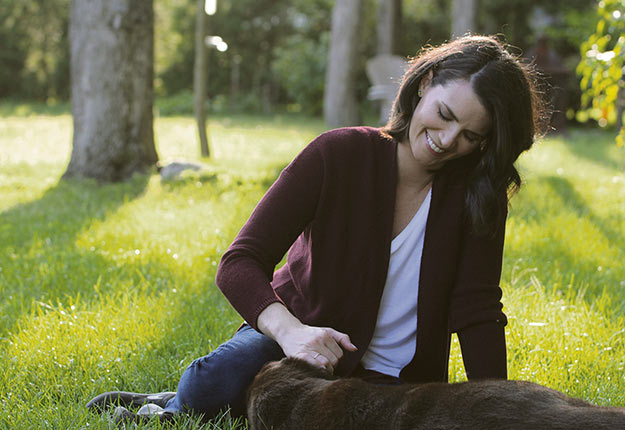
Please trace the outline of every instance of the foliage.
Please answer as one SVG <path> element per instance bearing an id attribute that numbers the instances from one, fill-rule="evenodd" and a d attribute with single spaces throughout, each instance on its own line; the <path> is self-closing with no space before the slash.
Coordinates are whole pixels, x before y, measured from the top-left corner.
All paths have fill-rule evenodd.
<path id="1" fill-rule="evenodd" d="M 542 36 L 548 34 L 554 41 L 559 53 L 565 56 L 572 52 L 577 51 L 579 32 L 585 34 L 590 31 L 589 22 L 579 19 L 579 14 L 588 14 L 595 3 L 595 0 L 534 0 L 528 8 L 528 2 L 524 0 L 510 0 L 506 1 L 494 0 L 481 0 L 479 19 L 482 30 L 488 34 L 500 33 L 505 35 L 508 42 L 525 50 L 531 46 Z"/>
<path id="2" fill-rule="evenodd" d="M 241 321 L 213 284 L 216 266 L 223 252 L 282 166 L 323 129 L 322 121 L 299 117 L 273 117 L 227 116 L 213 118 L 211 128 L 214 156 L 204 173 L 195 173 L 175 182 L 161 182 L 156 175 L 138 176 L 126 183 L 100 186 L 90 181 L 58 182 L 70 155 L 71 116 L 54 110 L 51 115 L 26 116 L 42 107 L 0 107 L 5 114 L 0 123 L 0 272 L 0 357 L 4 369 L 0 374 L 0 428 L 112 428 L 107 416 L 94 415 L 84 408 L 85 401 L 101 391 L 115 389 L 143 391 L 173 390 L 183 369 L 197 356 L 207 353 L 231 335 Z M 625 235 L 625 169 L 623 153 L 604 132 L 572 132 L 567 140 L 553 139 L 541 144 L 520 160 L 526 185 L 513 200 L 507 229 L 503 279 L 504 303 L 511 323 L 507 326 L 510 377 L 539 382 L 600 404 L 625 405 L 624 283 Z M 190 117 L 156 118 L 155 129 L 161 159 L 193 159 L 196 155 L 194 120 Z M 227 415 L 209 424 L 183 417 L 167 429 L 241 429 Z M 453 381 L 465 379 L 458 344 L 454 340 L 450 376 Z M 136 428 L 163 428 L 155 423 Z"/>
<path id="3" fill-rule="evenodd" d="M 583 57 L 578 67 L 578 72 L 581 76 L 582 102 L 588 108 L 586 115 L 597 120 L 602 127 L 617 122 L 623 126 L 623 105 L 625 101 L 625 82 L 624 78 L 625 52 L 625 0 L 601 0 L 598 5 L 597 12 L 598 20 L 595 31 L 581 47 Z M 616 141 L 620 145 L 625 145 L 625 128 L 622 127 Z M 622 118 L 617 118 L 618 114 Z"/>
<path id="4" fill-rule="evenodd" d="M 291 36 L 283 47 L 276 48 L 274 53 L 276 58 L 272 65 L 273 70 L 282 83 L 289 98 L 298 104 L 296 110 L 319 116 L 322 112 L 328 52 L 329 48 L 329 33 L 320 34 L 320 41 L 311 40 L 298 35 Z"/>
<path id="5" fill-rule="evenodd" d="M 325 76 L 325 46 L 331 22 L 332 0 L 218 0 L 217 14 L 208 18 L 208 32 L 221 36 L 230 46 L 226 52 L 209 51 L 208 94 L 212 111 L 269 112 L 297 106 L 308 112 L 318 112 L 320 103 L 320 84 Z M 53 102 L 69 98 L 68 0 L 48 0 L 44 2 L 31 0 L 0 0 L 0 97 L 22 98 Z M 579 45 L 592 30 L 589 11 L 595 0 L 536 0 L 529 9 L 525 0 L 480 0 L 477 31 L 484 33 L 501 33 L 509 43 L 526 51 L 544 30 L 550 37 L 552 45 L 564 58 L 568 67 L 579 62 Z M 181 102 L 192 89 L 196 0 L 155 0 L 155 91 L 157 96 L 170 98 L 182 93 L 177 100 Z M 449 16 L 451 0 L 403 0 L 402 28 L 398 51 L 401 55 L 412 56 L 425 44 L 438 44 L 448 39 L 450 26 Z M 376 53 L 376 0 L 363 0 L 364 15 L 360 52 L 360 71 L 356 79 L 357 96 L 364 101 L 369 84 L 364 69 L 365 61 Z M 547 27 L 536 27 L 533 11 L 540 8 L 553 19 Z M 579 91 L 578 82 L 570 82 L 565 85 Z M 293 71 L 289 73 L 289 57 Z M 174 108 L 181 113 L 182 105 Z"/>
<path id="6" fill-rule="evenodd" d="M 66 100 L 69 95 L 69 59 L 68 36 L 68 18 L 69 0 L 24 1 L 0 0 L 0 73 L 0 97 L 10 96 L 45 100 Z"/>

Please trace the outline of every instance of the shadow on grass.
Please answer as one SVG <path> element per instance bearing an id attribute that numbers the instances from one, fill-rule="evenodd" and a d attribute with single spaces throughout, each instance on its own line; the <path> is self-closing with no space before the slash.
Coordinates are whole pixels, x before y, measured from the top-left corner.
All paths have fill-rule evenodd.
<path id="1" fill-rule="evenodd" d="M 620 148 L 622 155 L 620 159 L 613 157 L 610 153 L 616 145 L 615 140 L 615 134 L 609 134 L 602 131 L 600 132 L 586 132 L 567 144 L 566 148 L 575 156 L 589 161 L 600 166 L 611 169 L 618 170 L 622 172 L 625 170 L 625 148 Z"/>
<path id="2" fill-rule="evenodd" d="M 65 296 L 72 296 L 92 288 L 97 281 L 97 273 L 92 273 L 93 278 L 85 278 L 85 267 L 99 267 L 103 265 L 100 257 L 95 253 L 87 253 L 76 248 L 74 242 L 78 234 L 95 220 L 103 220 L 121 206 L 141 195 L 145 189 L 150 176 L 140 174 L 127 183 L 99 185 L 90 180 L 64 180 L 48 190 L 37 200 L 15 206 L 0 213 L 0 283 L 3 299 L 0 305 L 0 336 L 11 328 L 20 315 L 29 311 L 33 301 L 53 301 Z"/>
<path id="3" fill-rule="evenodd" d="M 599 268 L 596 260 L 592 258 L 593 254 L 573 252 L 570 243 L 562 243 L 552 235 L 537 243 L 538 249 L 533 249 L 529 255 L 521 255 L 508 252 L 507 256 L 514 260 L 524 260 L 537 268 L 541 281 L 548 285 L 552 282 L 558 283 L 571 281 L 585 288 L 585 299 L 590 303 L 605 292 L 611 295 L 616 306 L 625 312 L 625 299 L 622 295 L 622 274 L 617 263 L 611 268 Z M 567 179 L 557 176 L 546 176 L 537 180 L 537 187 L 545 190 L 544 196 L 557 196 L 558 202 L 549 202 L 549 206 L 562 207 L 562 212 L 570 213 L 579 219 L 588 220 L 601 235 L 601 239 L 611 244 L 625 244 L 625 237 L 616 227 L 620 221 L 616 219 L 605 218 L 596 214 L 588 205 Z M 529 200 L 515 210 L 514 215 L 528 223 L 545 223 L 550 214 L 539 202 Z M 590 243 L 578 243 L 578 248 L 590 247 Z M 562 226 L 564 230 L 570 226 Z M 584 259 L 581 255 L 588 255 Z"/>
<path id="4" fill-rule="evenodd" d="M 577 214 L 579 218 L 586 218 L 600 231 L 607 240 L 618 243 L 625 243 L 625 237 L 618 231 L 611 227 L 612 222 L 603 218 L 595 213 L 584 201 L 582 197 L 574 188 L 569 181 L 561 177 L 553 176 L 545 178 L 545 182 L 560 196 L 565 207 L 569 207 L 569 210 Z"/>
<path id="5" fill-rule="evenodd" d="M 0 290 L 4 300 L 0 304 L 0 338 L 10 332 L 22 315 L 29 315 L 34 306 L 67 302 L 68 298 L 80 296 L 82 301 L 123 288 L 144 283 L 147 275 L 154 292 L 170 288 L 176 281 L 176 276 L 169 267 L 153 260 L 122 263 L 95 248 L 85 249 L 76 245 L 76 239 L 95 221 L 103 221 L 125 204 L 139 197 L 145 190 L 150 176 L 137 176 L 125 183 L 99 185 L 90 180 L 72 180 L 62 181 L 45 192 L 41 198 L 0 212 Z M 211 171 L 162 183 L 164 192 L 177 194 L 189 187 L 195 189 L 198 182 L 211 187 L 205 192 L 215 195 L 232 191 L 245 194 L 249 191 L 268 188 L 284 165 L 270 165 L 257 172 L 242 172 Z M 104 248 L 111 245 L 103 244 Z"/>
<path id="6" fill-rule="evenodd" d="M 240 323 L 240 319 L 223 298 L 212 281 L 215 269 L 199 270 L 198 276 L 178 277 L 167 264 L 152 260 L 126 264 L 75 244 L 76 240 L 95 221 L 104 221 L 125 204 L 144 194 L 149 177 L 143 176 L 126 183 L 99 186 L 89 181 L 63 181 L 45 192 L 40 199 L 10 208 L 0 214 L 0 284 L 4 300 L 0 304 L 0 339 L 12 332 L 24 339 L 44 339 L 22 353 L 42 356 L 35 362 L 27 356 L 14 356 L 0 349 L 0 357 L 7 364 L 10 384 L 3 384 L 0 377 L 0 399 L 10 395 L 5 391 L 20 392 L 27 404 L 38 402 L 39 408 L 33 428 L 52 419 L 55 410 L 70 410 L 78 408 L 84 416 L 83 405 L 89 398 L 102 391 L 113 389 L 133 389 L 143 391 L 174 390 L 181 371 L 191 360 L 207 353 L 229 337 Z M 90 324 L 121 329 L 91 340 L 93 347 L 83 354 L 73 352 L 72 342 L 81 342 L 87 326 L 63 329 L 72 334 L 61 341 L 54 324 L 48 332 L 57 341 L 48 341 L 39 326 L 46 318 L 29 318 L 38 302 L 43 302 L 42 312 L 53 314 L 49 321 L 54 322 L 63 308 L 70 314 L 67 296 L 75 297 L 81 320 L 97 313 L 98 301 L 120 303 L 120 308 L 127 309 L 122 318 L 137 318 L 133 311 L 143 306 L 161 305 L 150 309 L 160 327 L 143 326 L 140 333 L 128 333 L 112 315 L 100 316 Z M 214 194 L 232 190 L 231 180 L 226 184 L 210 175 L 171 183 L 163 189 L 174 194 L 188 187 L 194 189 L 197 180 L 209 185 L 207 192 Z M 98 349 L 98 342 L 118 345 L 105 352 Z M 255 184 L 263 184 L 270 179 L 260 174 Z M 29 386 L 45 386 L 45 390 L 29 390 Z M 61 358 L 57 361 L 57 353 L 66 359 L 72 357 L 73 365 Z M 136 341 L 123 340 L 136 335 Z M 202 257 L 198 264 L 208 265 Z M 82 419 L 95 420 L 93 415 Z M 62 306 L 56 306 L 57 301 L 64 302 Z M 10 342 L 0 344 L 10 348 Z"/>

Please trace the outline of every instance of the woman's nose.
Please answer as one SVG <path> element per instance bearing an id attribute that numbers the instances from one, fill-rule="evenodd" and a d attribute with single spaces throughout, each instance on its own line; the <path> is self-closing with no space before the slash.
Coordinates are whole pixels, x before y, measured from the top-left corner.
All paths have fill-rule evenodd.
<path id="1" fill-rule="evenodd" d="M 450 149 L 454 147 L 459 137 L 460 132 L 459 128 L 451 127 L 452 128 L 445 129 L 441 135 L 441 141 L 440 139 L 441 146 L 445 149 Z"/>

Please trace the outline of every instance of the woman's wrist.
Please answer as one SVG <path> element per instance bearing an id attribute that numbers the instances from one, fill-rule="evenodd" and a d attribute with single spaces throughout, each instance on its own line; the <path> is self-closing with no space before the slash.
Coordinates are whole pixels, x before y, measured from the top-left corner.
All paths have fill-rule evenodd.
<path id="1" fill-rule="evenodd" d="M 274 302 L 265 308 L 259 315 L 257 321 L 257 325 L 260 331 L 280 344 L 281 344 L 281 339 L 288 335 L 287 333 L 302 326 L 302 324 L 282 303 Z"/>

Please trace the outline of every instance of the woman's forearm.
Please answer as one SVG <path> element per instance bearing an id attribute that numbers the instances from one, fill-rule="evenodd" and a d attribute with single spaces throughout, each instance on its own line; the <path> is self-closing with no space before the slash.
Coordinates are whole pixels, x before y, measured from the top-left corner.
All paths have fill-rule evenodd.
<path id="1" fill-rule="evenodd" d="M 302 328 L 303 324 L 294 316 L 291 313 L 282 303 L 274 302 L 265 308 L 259 315 L 257 319 L 257 325 L 260 331 L 267 336 L 273 339 L 280 344 L 282 339 L 290 332 Z"/>

